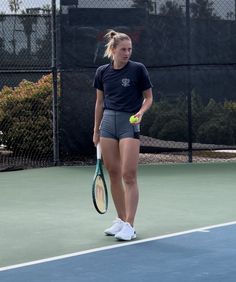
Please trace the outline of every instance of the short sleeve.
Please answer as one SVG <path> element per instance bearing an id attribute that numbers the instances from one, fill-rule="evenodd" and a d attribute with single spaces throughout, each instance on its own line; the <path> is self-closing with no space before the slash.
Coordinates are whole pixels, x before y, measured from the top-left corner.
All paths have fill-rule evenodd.
<path id="1" fill-rule="evenodd" d="M 144 91 L 153 87 L 152 83 L 151 82 L 149 74 L 146 68 L 142 63 L 140 66 L 140 86 L 142 91 Z"/>
<path id="2" fill-rule="evenodd" d="M 102 91 L 104 90 L 103 86 L 102 77 L 102 69 L 100 68 L 99 67 L 96 71 L 93 84 L 94 88 L 98 89 Z"/>

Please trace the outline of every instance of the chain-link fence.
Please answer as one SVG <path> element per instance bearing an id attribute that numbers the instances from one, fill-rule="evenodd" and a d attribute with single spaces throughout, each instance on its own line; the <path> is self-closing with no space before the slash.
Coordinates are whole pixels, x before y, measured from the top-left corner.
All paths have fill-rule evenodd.
<path id="1" fill-rule="evenodd" d="M 51 47 L 50 43 L 51 39 L 51 20 L 50 13 L 51 15 L 50 0 L 44 1 L 44 5 L 40 7 L 33 7 L 29 4 L 36 2 L 40 3 L 40 1 L 17 1 L 15 0 L 11 1 L 1 0 L 0 15 L 0 47 L 1 69 L 34 69 L 51 68 Z"/>
<path id="2" fill-rule="evenodd" d="M 128 33 L 131 37 L 134 45 L 132 59 L 143 62 L 148 69 L 154 86 L 153 90 L 155 103 L 150 111 L 144 116 L 141 129 L 142 153 L 157 153 L 158 161 L 167 160 L 189 161 L 220 160 L 234 160 L 236 155 L 232 150 L 236 148 L 235 113 L 236 75 L 235 71 L 236 61 L 234 50 L 236 46 L 235 35 L 235 1 L 228 0 L 220 1 L 188 1 L 184 0 L 176 1 L 85 1 L 61 1 L 61 65 L 63 69 L 62 77 L 63 83 L 62 93 L 63 97 L 61 123 L 63 129 L 61 136 L 62 152 L 72 158 L 84 151 L 92 151 L 93 145 L 91 140 L 93 120 L 94 91 L 91 87 L 96 67 L 107 62 L 104 58 L 104 35 L 109 28 Z M 85 102 L 85 111 L 77 111 Z"/>
<path id="3" fill-rule="evenodd" d="M 236 154 L 236 37 L 235 0 L 91 0 L 63 0 L 57 1 L 43 0 L 13 1 L 2 0 L 0 10 L 0 166 L 5 167 L 45 165 L 60 163 L 77 163 L 94 156 L 92 137 L 95 91 L 92 86 L 94 76 L 97 66 L 108 62 L 104 58 L 104 34 L 110 28 L 129 34 L 133 42 L 132 60 L 139 61 L 145 64 L 149 71 L 153 85 L 154 104 L 150 111 L 144 116 L 141 127 L 141 150 L 151 161 L 155 158 L 158 162 L 217 161 L 235 160 Z M 57 120 L 57 93 L 55 93 L 57 82 L 57 71 L 60 75 L 59 120 Z M 56 16 L 52 17 L 52 3 L 56 4 L 57 12 L 57 21 L 56 30 L 51 26 L 56 23 Z M 60 146 L 60 154 L 58 155 L 58 142 Z"/>
<path id="4" fill-rule="evenodd" d="M 39 1 L 19 0 L 2 0 L 0 8 L 0 135 L 0 170 L 18 169 L 26 167 L 44 166 L 53 163 L 53 107 L 52 90 L 53 89 L 52 76 L 52 8 L 50 0 Z"/>

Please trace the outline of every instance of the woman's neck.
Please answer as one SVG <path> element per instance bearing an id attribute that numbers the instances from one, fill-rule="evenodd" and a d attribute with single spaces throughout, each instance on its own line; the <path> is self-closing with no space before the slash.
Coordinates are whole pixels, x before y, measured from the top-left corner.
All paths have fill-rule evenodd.
<path id="1" fill-rule="evenodd" d="M 112 64 L 114 69 L 122 69 L 127 63 L 128 62 L 124 63 L 122 62 L 117 62 L 113 61 Z"/>

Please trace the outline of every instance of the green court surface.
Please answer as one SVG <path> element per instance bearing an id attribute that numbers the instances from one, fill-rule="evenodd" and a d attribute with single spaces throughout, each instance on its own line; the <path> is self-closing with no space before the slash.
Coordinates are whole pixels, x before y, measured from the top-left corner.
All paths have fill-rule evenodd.
<path id="1" fill-rule="evenodd" d="M 82 167 L 68 166 L 25 170 L 12 172 L 0 172 L 0 267 L 67 254 L 109 245 L 118 244 L 113 237 L 107 237 L 103 235 L 103 230 L 109 226 L 115 217 L 115 213 L 111 198 L 109 198 L 109 211 L 104 215 L 98 215 L 92 204 L 91 187 L 95 167 Z M 140 202 L 135 225 L 137 232 L 137 240 L 148 238 L 210 225 L 219 224 L 236 220 L 236 207 L 235 203 L 236 197 L 236 163 L 219 163 L 214 164 L 143 165 L 139 167 Z"/>

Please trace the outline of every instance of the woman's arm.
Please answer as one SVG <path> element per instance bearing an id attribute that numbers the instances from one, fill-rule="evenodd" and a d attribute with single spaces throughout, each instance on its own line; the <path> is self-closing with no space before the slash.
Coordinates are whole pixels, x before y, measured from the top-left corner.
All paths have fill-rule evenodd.
<path id="1" fill-rule="evenodd" d="M 150 88 L 148 89 L 144 91 L 143 90 L 143 94 L 144 100 L 142 106 L 139 111 L 139 112 L 136 113 L 135 116 L 138 117 L 139 121 L 140 122 L 144 113 L 150 108 L 153 102 L 153 99 L 152 88 Z"/>
<path id="2" fill-rule="evenodd" d="M 96 92 L 96 96 L 95 113 L 94 127 L 93 140 L 93 141 L 96 146 L 99 141 L 100 135 L 100 131 L 99 129 L 101 121 L 103 114 L 103 104 L 104 96 L 103 91 L 97 89 Z"/>

